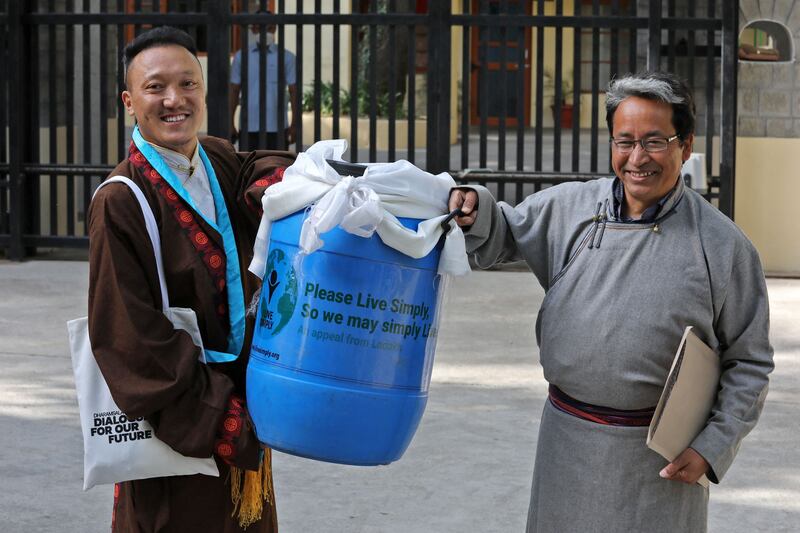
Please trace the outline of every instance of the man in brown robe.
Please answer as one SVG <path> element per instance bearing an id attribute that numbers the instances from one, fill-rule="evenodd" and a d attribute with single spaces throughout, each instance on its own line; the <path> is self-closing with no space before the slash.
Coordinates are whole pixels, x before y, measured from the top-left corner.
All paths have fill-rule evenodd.
<path id="1" fill-rule="evenodd" d="M 279 180 L 294 156 L 283 152 L 236 153 L 227 140 L 197 137 L 205 111 L 205 88 L 193 40 L 175 28 L 156 28 L 140 35 L 123 51 L 127 90 L 121 94 L 128 113 L 138 121 L 129 155 L 111 174 L 127 176 L 142 189 L 159 225 L 166 284 L 171 306 L 194 309 L 209 364 L 200 362 L 201 351 L 184 330 L 176 330 L 163 313 L 156 263 L 139 204 L 128 186 L 113 183 L 97 192 L 88 213 L 90 248 L 89 331 L 95 357 L 117 405 L 129 418 L 144 416 L 153 426 L 157 437 L 183 455 L 198 457 L 215 456 L 221 477 L 197 475 L 138 480 L 116 484 L 112 528 L 116 532 L 240 532 L 249 520 L 240 520 L 231 496 L 231 478 L 261 468 L 264 485 L 270 488 L 269 451 L 262 451 L 244 407 L 245 375 L 253 321 L 243 313 L 257 286 L 257 279 L 247 271 L 260 214 L 260 197 L 266 187 Z M 248 533 L 277 531 L 274 497 L 270 494 L 260 516 L 252 517 Z"/>

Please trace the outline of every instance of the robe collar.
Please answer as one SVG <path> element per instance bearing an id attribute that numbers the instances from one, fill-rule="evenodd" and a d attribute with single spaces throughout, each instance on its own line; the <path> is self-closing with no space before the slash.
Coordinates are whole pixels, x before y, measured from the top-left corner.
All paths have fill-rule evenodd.
<path id="1" fill-rule="evenodd" d="M 244 295 L 238 253 L 232 225 L 223 195 L 213 167 L 202 146 L 198 141 L 196 151 L 206 171 L 214 201 L 216 214 L 216 222 L 207 219 L 197 207 L 179 179 L 156 148 L 142 137 L 137 125 L 133 132 L 133 142 L 150 164 L 191 209 L 222 237 L 223 247 L 226 258 L 226 282 L 230 328 L 228 336 L 228 353 L 205 349 L 206 360 L 217 363 L 237 360 L 244 343 L 245 317 Z"/>
<path id="2" fill-rule="evenodd" d="M 155 144 L 148 141 L 145 141 L 156 150 L 165 162 L 184 185 L 194 176 L 196 171 L 203 164 L 199 154 L 200 143 L 198 142 L 191 158 L 187 158 L 185 155 L 173 150 Z"/>
<path id="3" fill-rule="evenodd" d="M 685 191 L 685 185 L 683 180 L 679 177 L 675 186 L 652 206 L 651 206 L 644 211 L 640 219 L 635 220 L 622 216 L 622 209 L 625 201 L 624 194 L 624 187 L 619 177 L 615 177 L 612 183 L 611 192 L 611 198 L 608 215 L 609 219 L 620 222 L 633 223 L 651 223 L 661 219 L 671 212 L 680 201 Z"/>

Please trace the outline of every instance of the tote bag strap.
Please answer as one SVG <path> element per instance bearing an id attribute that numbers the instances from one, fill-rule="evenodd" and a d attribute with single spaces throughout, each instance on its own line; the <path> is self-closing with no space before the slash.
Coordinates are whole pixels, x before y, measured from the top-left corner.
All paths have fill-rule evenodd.
<path id="1" fill-rule="evenodd" d="M 111 183 L 118 182 L 126 184 L 132 191 L 139 203 L 144 216 L 146 228 L 151 242 L 155 258 L 162 298 L 162 311 L 165 312 L 169 307 L 169 302 L 165 279 L 160 240 L 160 235 L 156 221 L 153 212 L 142 191 L 133 181 L 126 177 L 118 175 L 108 178 L 98 186 L 94 193 L 93 198 L 102 187 Z"/>

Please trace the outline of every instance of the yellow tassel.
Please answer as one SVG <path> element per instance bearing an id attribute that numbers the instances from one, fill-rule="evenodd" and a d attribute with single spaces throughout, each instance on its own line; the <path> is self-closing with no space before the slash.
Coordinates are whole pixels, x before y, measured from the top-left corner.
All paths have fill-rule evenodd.
<path id="1" fill-rule="evenodd" d="M 261 519 L 264 502 L 271 502 L 273 495 L 273 488 L 271 468 L 271 450 L 265 449 L 258 471 L 243 470 L 231 466 L 231 495 L 234 506 L 232 516 L 236 516 L 238 511 L 238 518 L 240 527 L 245 528 Z"/>

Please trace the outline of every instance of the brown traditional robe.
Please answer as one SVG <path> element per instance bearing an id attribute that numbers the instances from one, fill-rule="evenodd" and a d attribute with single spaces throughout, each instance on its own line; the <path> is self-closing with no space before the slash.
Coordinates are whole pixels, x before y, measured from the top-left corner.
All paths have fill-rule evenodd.
<path id="1" fill-rule="evenodd" d="M 144 416 L 154 427 L 157 437 L 185 456 L 210 457 L 232 393 L 245 398 L 245 375 L 253 327 L 252 318 L 247 321 L 243 350 L 236 362 L 206 365 L 199 362 L 199 350 L 185 331 L 175 330 L 163 313 L 156 264 L 141 210 L 128 186 L 114 183 L 100 190 L 89 208 L 90 263 L 89 330 L 94 353 L 117 406 L 130 417 Z M 110 173 L 131 178 L 142 190 L 153 211 L 160 230 L 165 277 L 171 306 L 194 309 L 205 348 L 226 352 L 229 328 L 223 266 L 222 283 L 213 274 L 220 257 L 211 257 L 211 252 L 224 250 L 222 238 L 165 183 L 144 175 L 129 157 Z M 115 487 L 113 532 L 242 532 L 233 513 L 228 465 L 215 455 L 221 477 L 179 476 L 124 482 Z M 293 163 L 293 154 L 282 152 L 235 153 L 233 146 L 221 139 L 205 138 L 200 140 L 216 173 L 226 203 L 236 242 L 246 305 L 257 287 L 258 280 L 246 270 L 251 258 L 263 190 L 282 176 L 282 168 Z M 259 443 L 249 422 L 235 445 L 235 465 L 253 470 L 258 466 Z M 248 532 L 277 532 L 274 498 L 264 509 L 261 520 L 247 528 Z"/>

